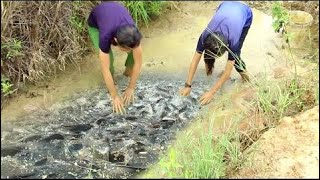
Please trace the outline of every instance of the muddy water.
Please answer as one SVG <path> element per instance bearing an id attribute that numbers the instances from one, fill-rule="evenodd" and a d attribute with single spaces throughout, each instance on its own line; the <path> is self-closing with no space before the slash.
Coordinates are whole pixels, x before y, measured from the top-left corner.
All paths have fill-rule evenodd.
<path id="1" fill-rule="evenodd" d="M 179 82 L 168 82 L 168 80 L 157 76 L 157 83 L 152 79 L 145 79 L 136 90 L 137 97 L 134 103 L 129 107 L 125 115 L 113 115 L 111 103 L 106 94 L 104 88 L 88 91 L 72 97 L 62 103 L 57 104 L 46 112 L 33 113 L 32 115 L 24 116 L 22 120 L 16 123 L 3 123 L 1 142 L 1 158 L 2 162 L 1 169 L 1 177 L 17 178 L 21 177 L 36 178 L 48 177 L 53 178 L 84 178 L 92 171 L 93 177 L 100 177 L 119 178 L 132 176 L 138 171 L 146 169 L 149 163 L 155 162 L 158 153 L 166 148 L 169 139 L 174 138 L 175 132 L 190 122 L 196 115 L 200 107 L 197 100 L 205 87 L 199 82 L 190 97 L 184 98 L 176 95 L 175 91 L 179 86 Z M 123 81 L 119 81 L 119 87 L 125 87 Z"/>
<path id="2" fill-rule="evenodd" d="M 2 110 L 1 123 L 1 142 L 3 149 L 1 150 L 2 170 L 1 177 L 58 177 L 62 178 L 73 177 L 85 177 L 89 174 L 95 177 L 119 177 L 131 175 L 146 168 L 149 163 L 155 161 L 158 154 L 174 136 L 176 130 L 181 128 L 190 122 L 196 115 L 200 109 L 197 102 L 199 95 L 211 87 L 224 68 L 226 60 L 226 55 L 216 61 L 215 69 L 212 77 L 206 77 L 202 59 L 198 68 L 194 83 L 193 94 L 187 98 L 181 98 L 176 94 L 185 81 L 191 59 L 195 49 L 198 38 L 210 19 L 218 2 L 184 2 L 179 5 L 182 11 L 171 11 L 149 25 L 151 29 L 143 29 L 144 34 L 143 47 L 143 69 L 136 93 L 138 101 L 127 108 L 128 114 L 124 116 L 115 116 L 111 114 L 111 105 L 105 89 L 96 54 L 87 57 L 80 67 L 71 67 L 64 73 L 59 74 L 52 81 L 45 83 L 43 88 L 28 88 L 36 97 L 23 95 L 15 100 Z M 278 38 L 273 32 L 271 25 L 271 17 L 265 15 L 259 11 L 254 10 L 254 16 L 253 23 L 243 47 L 242 56 L 252 77 L 257 77 L 269 74 L 275 68 L 282 65 L 285 61 L 280 52 L 281 44 Z M 122 76 L 125 54 L 116 50 L 117 81 L 119 90 L 124 88 L 128 79 Z M 240 77 L 234 70 L 230 79 L 216 96 L 216 100 L 225 92 L 231 90 L 236 84 L 240 83 Z"/>

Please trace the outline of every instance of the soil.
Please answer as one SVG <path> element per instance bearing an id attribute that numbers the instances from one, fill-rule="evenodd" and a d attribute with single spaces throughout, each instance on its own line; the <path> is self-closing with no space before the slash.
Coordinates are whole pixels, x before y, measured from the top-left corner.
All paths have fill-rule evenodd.
<path id="1" fill-rule="evenodd" d="M 284 117 L 276 128 L 271 129 L 266 132 L 248 149 L 245 152 L 249 157 L 241 167 L 239 171 L 228 176 L 232 178 L 315 178 L 319 178 L 319 105 L 313 108 L 293 117 Z M 284 2 L 285 7 L 290 10 L 301 10 L 310 13 L 313 17 L 313 23 L 311 27 L 314 43 L 316 44 L 315 48 L 319 50 L 318 40 L 319 38 L 319 31 L 318 27 L 319 23 L 319 1 L 307 1 L 305 2 Z M 251 2 L 252 6 L 257 8 L 268 14 L 271 14 L 270 9 L 272 2 L 263 1 L 265 2 Z M 285 77 L 288 73 L 289 69 L 284 67 L 279 67 L 274 69 L 274 78 L 276 79 Z"/>
<path id="2" fill-rule="evenodd" d="M 293 117 L 284 117 L 278 126 L 264 133 L 257 142 L 256 142 L 248 149 L 245 152 L 249 157 L 237 173 L 232 175 L 231 178 L 312 178 L 319 179 L 319 105 L 313 108 Z"/>

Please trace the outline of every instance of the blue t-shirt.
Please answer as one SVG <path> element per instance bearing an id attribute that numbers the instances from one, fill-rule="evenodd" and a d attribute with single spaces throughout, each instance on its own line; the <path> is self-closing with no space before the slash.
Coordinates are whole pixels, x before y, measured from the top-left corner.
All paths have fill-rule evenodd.
<path id="1" fill-rule="evenodd" d="M 242 32 L 243 28 L 250 27 L 252 22 L 253 17 L 252 15 L 252 11 L 250 7 L 240 2 L 227 1 L 220 4 L 217 9 L 215 14 L 207 26 L 209 30 L 205 29 L 199 38 L 197 46 L 196 51 L 202 54 L 205 49 L 203 45 L 205 38 L 211 32 L 219 33 L 224 37 L 228 44 L 227 45 L 231 51 L 239 56 L 240 54 L 240 39 Z M 228 56 L 230 60 L 234 60 L 233 59 L 230 51 Z"/>
<path id="2" fill-rule="evenodd" d="M 111 45 L 111 44 L 115 44 L 113 40 L 119 27 L 128 24 L 135 25 L 135 24 L 129 12 L 123 5 L 118 2 L 104 2 L 94 7 L 90 14 L 88 18 L 88 24 L 89 26 L 97 28 L 99 31 L 99 47 L 103 52 L 108 53 L 109 53 Z"/>

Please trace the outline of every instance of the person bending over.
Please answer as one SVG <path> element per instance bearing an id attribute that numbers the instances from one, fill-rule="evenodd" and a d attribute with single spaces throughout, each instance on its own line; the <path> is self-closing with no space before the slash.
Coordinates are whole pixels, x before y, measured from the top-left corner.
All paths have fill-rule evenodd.
<path id="1" fill-rule="evenodd" d="M 228 50 L 228 59 L 223 73 L 221 76 L 211 89 L 203 94 L 200 98 L 200 104 L 203 105 L 208 104 L 212 99 L 214 95 L 229 78 L 234 66 L 236 70 L 241 76 L 244 81 L 249 81 L 249 76 L 247 75 L 246 66 L 240 56 L 243 43 L 250 27 L 251 26 L 253 17 L 251 8 L 245 4 L 240 2 L 235 2 L 227 1 L 221 3 L 218 7 L 215 14 L 205 29 L 200 36 L 197 45 L 196 51 L 191 62 L 187 79 L 184 88 L 180 89 L 180 95 L 187 96 L 191 93 L 191 83 L 203 53 L 204 55 L 206 73 L 208 76 L 212 74 L 214 66 L 215 60 L 223 55 Z"/>
<path id="2" fill-rule="evenodd" d="M 113 111 L 121 114 L 125 112 L 124 105 L 128 105 L 134 98 L 134 92 L 137 80 L 140 74 L 142 63 L 142 50 L 140 42 L 142 38 L 142 36 L 135 24 L 128 10 L 123 5 L 118 2 L 103 2 L 93 8 L 88 18 L 88 28 L 89 34 L 94 46 L 99 52 L 99 58 L 105 83 L 112 99 Z M 122 98 L 118 94 L 113 80 L 114 74 L 114 58 L 111 46 L 112 45 L 119 48 L 120 50 L 128 53 L 125 64 L 126 68 L 123 74 L 131 78 Z"/>

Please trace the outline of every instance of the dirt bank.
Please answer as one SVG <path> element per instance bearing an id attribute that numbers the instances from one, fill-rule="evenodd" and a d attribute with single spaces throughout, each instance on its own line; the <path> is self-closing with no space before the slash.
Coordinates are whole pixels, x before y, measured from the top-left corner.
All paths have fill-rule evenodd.
<path id="1" fill-rule="evenodd" d="M 239 172 L 233 175 L 232 178 L 319 178 L 319 105 L 294 117 L 284 117 L 276 128 L 271 129 L 263 134 L 258 141 L 253 144 L 246 152 L 250 158 L 246 160 Z"/>

